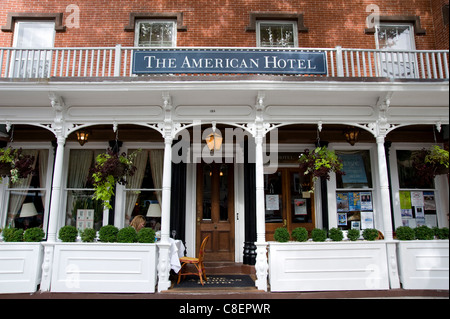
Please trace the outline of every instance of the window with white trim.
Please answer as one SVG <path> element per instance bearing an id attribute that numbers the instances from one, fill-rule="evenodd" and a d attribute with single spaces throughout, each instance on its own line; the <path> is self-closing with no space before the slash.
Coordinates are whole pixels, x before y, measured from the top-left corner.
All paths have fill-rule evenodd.
<path id="1" fill-rule="evenodd" d="M 136 22 L 135 35 L 135 47 L 176 47 L 177 39 L 177 21 L 153 20 L 141 20 Z"/>
<path id="2" fill-rule="evenodd" d="M 15 25 L 15 29 L 13 46 L 21 50 L 13 52 L 14 55 L 12 61 L 11 76 L 16 77 L 25 77 L 42 78 L 50 76 L 51 63 L 52 53 L 50 49 L 54 47 L 55 31 L 55 22 L 45 21 L 18 21 Z"/>
<path id="3" fill-rule="evenodd" d="M 293 21 L 257 21 L 257 47 L 298 47 L 298 32 L 297 23 Z"/>
<path id="4" fill-rule="evenodd" d="M 382 76 L 406 78 L 415 78 L 417 74 L 415 56 L 415 55 L 409 51 L 415 50 L 414 29 L 413 24 L 392 24 L 382 23 L 375 28 L 375 36 L 377 49 L 387 52 L 380 53 L 379 60 L 379 64 Z"/>

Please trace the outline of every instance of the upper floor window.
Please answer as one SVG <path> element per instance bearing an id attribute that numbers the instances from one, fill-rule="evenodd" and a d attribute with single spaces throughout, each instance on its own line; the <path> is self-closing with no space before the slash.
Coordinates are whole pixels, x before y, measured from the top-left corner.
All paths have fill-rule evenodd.
<path id="1" fill-rule="evenodd" d="M 289 21 L 257 21 L 257 45 L 260 47 L 298 47 L 298 32 L 297 23 Z"/>
<path id="2" fill-rule="evenodd" d="M 176 21 L 148 20 L 142 20 L 136 22 L 135 45 L 137 47 L 176 47 L 177 31 L 177 25 Z"/>
<path id="3" fill-rule="evenodd" d="M 397 52 L 400 51 L 408 51 L 415 50 L 414 32 L 413 25 L 409 24 L 383 24 L 383 23 L 376 27 L 375 33 L 377 49 L 385 51 L 396 51 L 394 52 L 380 53 L 380 65 L 383 76 L 395 77 L 414 78 L 417 73 L 416 66 L 417 64 L 413 55 L 406 52 Z"/>
<path id="4" fill-rule="evenodd" d="M 34 49 L 45 48 L 51 48 L 54 46 L 55 30 L 55 22 L 30 21 L 20 21 L 16 22 L 14 39 L 14 47 L 21 48 L 30 48 Z"/>
<path id="5" fill-rule="evenodd" d="M 13 51 L 12 65 L 10 70 L 12 77 L 28 77 L 41 78 L 48 77 L 50 73 L 52 54 L 50 50 L 54 45 L 55 33 L 55 22 L 31 21 L 17 21 L 15 27 L 14 41 L 13 46 L 21 50 Z"/>

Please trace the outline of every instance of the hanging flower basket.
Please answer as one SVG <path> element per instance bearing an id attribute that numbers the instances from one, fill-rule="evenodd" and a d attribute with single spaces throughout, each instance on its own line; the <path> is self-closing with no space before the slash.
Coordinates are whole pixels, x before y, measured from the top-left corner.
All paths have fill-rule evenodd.
<path id="1" fill-rule="evenodd" d="M 95 165 L 93 169 L 91 169 L 91 181 L 94 186 L 95 191 L 93 199 L 98 200 L 102 200 L 107 208 L 112 208 L 109 202 L 114 194 L 115 187 L 117 183 L 125 186 L 127 182 L 126 179 L 128 176 L 132 177 L 137 169 L 133 162 L 137 155 L 141 150 L 136 151 L 129 155 L 116 153 L 112 149 L 108 149 L 106 153 L 101 154 L 97 156 Z"/>
<path id="2" fill-rule="evenodd" d="M 22 155 L 22 149 L 15 150 L 10 147 L 0 149 L 0 183 L 4 177 L 10 177 L 12 183 L 16 183 L 20 178 L 26 178 L 34 172 L 33 165 L 35 160 L 34 156 L 26 155 Z"/>
<path id="3" fill-rule="evenodd" d="M 436 145 L 435 145 L 428 149 L 423 149 L 415 153 L 412 158 L 413 162 L 413 166 L 417 173 L 418 177 L 422 180 L 427 183 L 431 183 L 437 175 L 442 175 L 449 174 L 449 152 L 443 149 Z"/>
<path id="4" fill-rule="evenodd" d="M 307 150 L 299 157 L 300 169 L 300 173 L 304 175 L 312 175 L 314 180 L 322 178 L 330 179 L 330 173 L 333 172 L 339 175 L 345 175 L 345 172 L 342 171 L 343 167 L 343 163 L 342 162 L 335 153 L 324 146 L 325 147 L 319 147 L 311 152 Z"/>

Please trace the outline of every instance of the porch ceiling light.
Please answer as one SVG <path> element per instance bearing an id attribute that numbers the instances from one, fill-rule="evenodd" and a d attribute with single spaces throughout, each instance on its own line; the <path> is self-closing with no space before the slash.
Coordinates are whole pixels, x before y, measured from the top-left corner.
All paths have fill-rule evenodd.
<path id="1" fill-rule="evenodd" d="M 210 151 L 220 150 L 223 142 L 223 138 L 222 138 L 221 134 L 220 134 L 216 132 L 216 126 L 214 122 L 213 125 L 212 130 L 213 132 L 207 136 L 205 140 L 208 147 Z"/>
<path id="2" fill-rule="evenodd" d="M 346 140 L 350 145 L 354 146 L 359 140 L 360 130 L 357 128 L 353 127 L 349 127 L 348 129 L 344 131 L 344 133 Z"/>
<path id="3" fill-rule="evenodd" d="M 88 131 L 80 130 L 76 132 L 77 136 L 77 139 L 80 145 L 82 146 L 88 142 L 89 135 L 90 133 Z"/>

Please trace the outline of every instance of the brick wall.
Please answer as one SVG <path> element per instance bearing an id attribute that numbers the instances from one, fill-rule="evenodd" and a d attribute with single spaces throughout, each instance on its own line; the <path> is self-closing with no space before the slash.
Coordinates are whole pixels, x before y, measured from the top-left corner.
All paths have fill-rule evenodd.
<path id="1" fill-rule="evenodd" d="M 445 2 L 445 0 L 329 0 L 210 0 L 97 0 L 93 1 L 79 0 L 0 0 L 0 26 L 6 25 L 8 12 L 64 13 L 64 20 L 68 19 L 71 12 L 66 12 L 67 5 L 76 4 L 80 10 L 80 28 L 69 28 L 64 32 L 56 33 L 55 47 L 112 46 L 119 44 L 131 47 L 134 43 L 134 32 L 124 32 L 124 27 L 128 24 L 130 12 L 184 12 L 184 25 L 188 27 L 186 32 L 178 32 L 177 46 L 231 46 L 252 47 L 256 46 L 256 32 L 246 32 L 246 27 L 249 23 L 250 12 L 268 12 L 303 13 L 305 26 L 310 30 L 306 33 L 299 33 L 299 47 L 334 47 L 338 45 L 350 48 L 375 48 L 375 40 L 373 34 L 365 34 L 367 12 L 366 6 L 373 3 L 379 6 L 381 15 L 387 16 L 396 15 L 409 15 L 420 16 L 422 25 L 427 31 L 426 35 L 416 35 L 416 49 L 435 49 L 437 40 L 441 49 L 445 34 L 435 33 L 434 26 L 439 27 L 435 21 L 439 15 L 432 9 L 439 6 L 433 2 Z M 13 32 L 0 32 L 0 46 L 11 46 L 13 42 Z M 448 48 L 448 25 L 447 27 L 447 50 Z"/>

